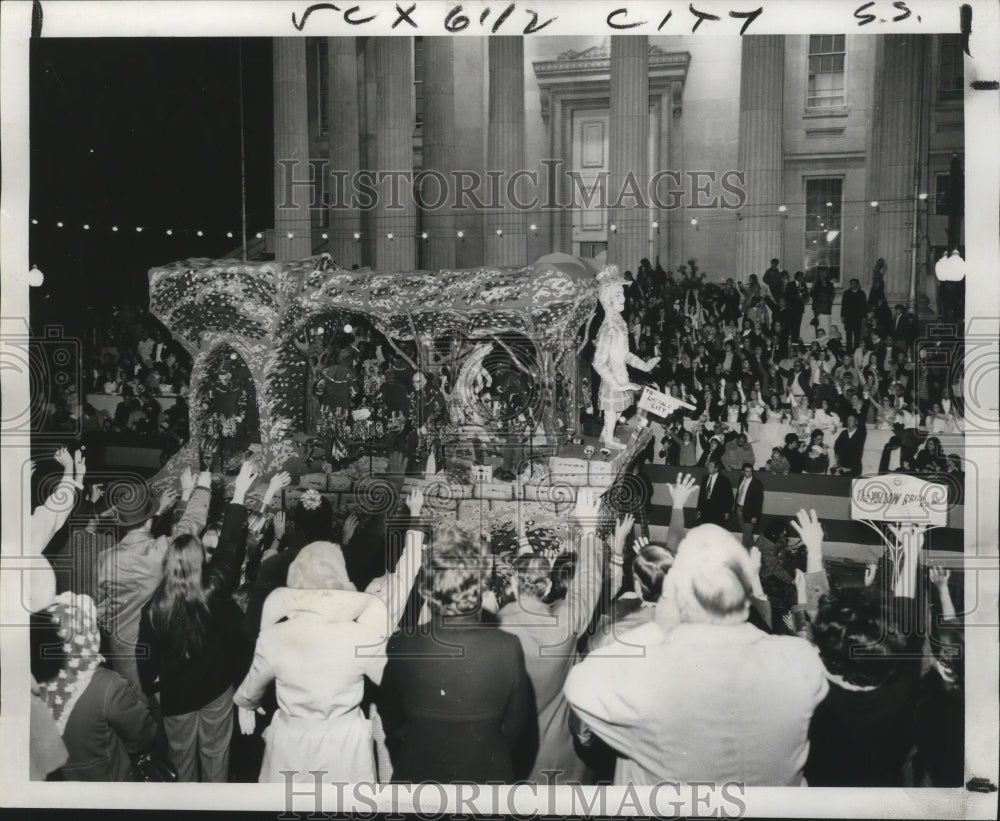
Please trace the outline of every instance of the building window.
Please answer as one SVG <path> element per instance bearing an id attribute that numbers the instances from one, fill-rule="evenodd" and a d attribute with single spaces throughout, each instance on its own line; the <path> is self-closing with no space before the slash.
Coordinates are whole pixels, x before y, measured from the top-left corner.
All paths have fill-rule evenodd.
<path id="1" fill-rule="evenodd" d="M 945 34 L 940 37 L 940 51 L 938 93 L 939 101 L 962 101 L 964 92 L 964 72 L 962 42 L 962 35 Z"/>
<path id="2" fill-rule="evenodd" d="M 840 281 L 840 271 L 842 236 L 842 200 L 843 178 L 814 178 L 805 180 L 806 209 L 804 266 L 807 274 L 825 273 L 829 281 L 836 282 Z"/>
<path id="3" fill-rule="evenodd" d="M 845 34 L 837 35 L 809 35 L 807 108 L 814 109 L 845 107 L 846 103 L 845 80 Z"/>
<path id="4" fill-rule="evenodd" d="M 949 173 L 939 173 L 935 175 L 935 196 L 934 215 L 939 216 L 948 216 L 950 175 Z"/>
<path id="5" fill-rule="evenodd" d="M 594 258 L 603 252 L 607 252 L 607 242 L 581 242 L 579 256 L 586 259 Z"/>
<path id="6" fill-rule="evenodd" d="M 424 78 L 424 48 L 423 37 L 414 37 L 414 97 L 415 127 L 418 131 L 422 129 L 423 121 L 423 100 Z"/>
<path id="7" fill-rule="evenodd" d="M 316 42 L 315 81 L 313 85 L 317 93 L 316 104 L 318 137 L 327 137 L 329 128 L 328 109 L 328 43 L 326 38 L 317 38 Z"/>

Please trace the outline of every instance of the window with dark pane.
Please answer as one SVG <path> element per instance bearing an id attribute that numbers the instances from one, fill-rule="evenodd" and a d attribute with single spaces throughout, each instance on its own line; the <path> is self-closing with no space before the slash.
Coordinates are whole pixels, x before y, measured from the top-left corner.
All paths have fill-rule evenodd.
<path id="1" fill-rule="evenodd" d="M 948 216 L 950 174 L 946 173 L 939 173 L 935 175 L 935 195 L 934 214 L 938 216 Z"/>
<path id="2" fill-rule="evenodd" d="M 845 34 L 836 35 L 809 35 L 807 108 L 834 108 L 846 106 L 845 63 Z"/>
<path id="3" fill-rule="evenodd" d="M 424 46 L 423 37 L 414 37 L 414 81 L 415 125 L 416 130 L 422 129 L 423 121 L 423 99 L 424 77 Z"/>
<path id="4" fill-rule="evenodd" d="M 317 38 L 316 43 L 315 81 L 314 86 L 317 94 L 316 103 L 318 136 L 323 137 L 327 136 L 329 128 L 328 95 L 328 43 L 326 38 Z"/>
<path id="5" fill-rule="evenodd" d="M 964 74 L 962 44 L 962 36 L 957 34 L 941 35 L 940 46 L 938 97 L 940 101 L 962 100 L 963 96 Z"/>
<path id="6" fill-rule="evenodd" d="M 829 280 L 835 282 L 840 280 L 840 259 L 842 239 L 842 200 L 843 178 L 811 178 L 805 180 L 806 217 L 804 239 L 804 260 L 806 274 L 813 274 L 823 271 Z"/>

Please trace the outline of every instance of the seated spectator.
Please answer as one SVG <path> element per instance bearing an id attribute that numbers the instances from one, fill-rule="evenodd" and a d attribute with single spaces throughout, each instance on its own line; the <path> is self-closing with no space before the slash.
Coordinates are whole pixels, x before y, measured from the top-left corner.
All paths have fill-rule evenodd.
<path id="1" fill-rule="evenodd" d="M 804 466 L 804 455 L 799 437 L 794 433 L 788 433 L 785 438 L 785 446 L 782 451 L 784 456 L 789 463 L 791 473 L 802 473 Z"/>
<path id="2" fill-rule="evenodd" d="M 917 472 L 925 473 L 943 473 L 948 471 L 948 460 L 941 450 L 940 440 L 936 437 L 929 437 L 926 441 L 924 447 L 917 453 L 914 465 Z"/>
<path id="3" fill-rule="evenodd" d="M 817 429 L 813 431 L 804 453 L 802 473 L 826 474 L 830 466 L 829 449 L 824 442 L 824 434 L 822 430 Z"/>
<path id="4" fill-rule="evenodd" d="M 753 465 L 755 458 L 753 448 L 749 443 L 745 434 L 740 433 L 735 439 L 727 442 L 721 456 L 723 467 L 727 470 L 740 471 L 745 463 Z"/>
<path id="5" fill-rule="evenodd" d="M 781 448 L 777 447 L 772 449 L 771 456 L 768 460 L 763 470 L 770 473 L 778 475 L 787 475 L 791 470 L 789 462 Z"/>

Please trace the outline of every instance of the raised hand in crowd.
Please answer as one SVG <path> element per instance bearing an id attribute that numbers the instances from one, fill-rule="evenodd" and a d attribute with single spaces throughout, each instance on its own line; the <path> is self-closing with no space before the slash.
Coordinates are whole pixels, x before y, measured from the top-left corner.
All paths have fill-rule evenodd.
<path id="1" fill-rule="evenodd" d="M 578 489 L 575 508 L 573 514 L 585 532 L 592 532 L 596 530 L 602 504 L 600 492 L 596 488 L 583 487 Z"/>
<path id="2" fill-rule="evenodd" d="M 177 490 L 172 488 L 164 491 L 160 496 L 156 516 L 161 515 L 174 506 L 180 496 Z"/>
<path id="3" fill-rule="evenodd" d="M 789 523 L 799 535 L 807 549 L 807 573 L 822 572 L 823 568 L 822 560 L 823 556 L 822 548 L 824 536 L 824 532 L 815 510 L 807 511 L 803 509 L 797 512 L 797 517 Z"/>
<path id="4" fill-rule="evenodd" d="M 181 499 L 186 502 L 190 499 L 195 487 L 195 476 L 188 466 L 180 475 L 179 479 L 181 490 Z"/>
<path id="5" fill-rule="evenodd" d="M 74 460 L 68 449 L 64 447 L 60 447 L 56 451 L 53 457 L 63 468 L 65 473 L 72 474 L 74 464 Z"/>
<path id="6" fill-rule="evenodd" d="M 269 481 L 267 489 L 262 499 L 261 506 L 261 511 L 265 510 L 271 503 L 276 494 L 291 483 L 291 475 L 286 471 L 282 471 L 273 475 Z"/>
<path id="7" fill-rule="evenodd" d="M 690 496 L 698 490 L 698 483 L 694 476 L 687 474 L 679 473 L 674 484 L 666 486 L 673 506 L 679 508 L 683 508 Z"/>
<path id="8" fill-rule="evenodd" d="M 405 500 L 406 504 L 411 516 L 415 518 L 420 516 L 423 508 L 425 497 L 422 489 L 418 487 L 414 487 L 408 494 Z"/>
<path id="9" fill-rule="evenodd" d="M 274 536 L 275 540 L 280 540 L 285 537 L 286 529 L 286 513 L 280 510 L 275 513 L 273 522 L 274 526 Z"/>
<path id="10" fill-rule="evenodd" d="M 74 463 L 75 482 L 78 488 L 82 489 L 83 485 L 83 479 L 86 473 L 86 461 L 82 448 L 75 451 L 73 462 Z"/>
<path id="11" fill-rule="evenodd" d="M 948 584 L 950 577 L 950 571 L 946 568 L 939 566 L 934 566 L 930 568 L 929 577 L 929 581 L 938 590 L 941 608 L 941 615 L 943 620 L 948 621 L 953 620 L 957 618 L 955 607 Z"/>
<path id="12" fill-rule="evenodd" d="M 618 520 L 615 527 L 614 536 L 614 554 L 618 556 L 622 556 L 628 536 L 632 529 L 635 520 L 633 515 L 627 513 Z"/>
<path id="13" fill-rule="evenodd" d="M 240 470 L 234 481 L 234 493 L 232 502 L 236 504 L 245 504 L 245 498 L 247 493 L 256 481 L 259 476 L 259 469 L 254 462 L 247 460 L 242 463 Z"/>
<path id="14" fill-rule="evenodd" d="M 356 531 L 359 524 L 359 517 L 352 512 L 345 520 L 342 527 L 341 542 L 342 547 L 348 545 L 351 541 Z"/>

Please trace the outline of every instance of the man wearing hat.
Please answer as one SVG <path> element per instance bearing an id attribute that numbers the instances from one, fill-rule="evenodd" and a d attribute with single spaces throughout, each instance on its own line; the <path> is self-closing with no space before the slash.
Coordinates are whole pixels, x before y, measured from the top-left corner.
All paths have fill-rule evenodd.
<path id="1" fill-rule="evenodd" d="M 141 609 L 150 599 L 162 579 L 163 558 L 169 545 L 167 536 L 154 537 L 151 531 L 153 520 L 172 506 L 178 497 L 176 491 L 167 491 L 158 501 L 143 482 L 109 501 L 115 503 L 119 524 L 125 534 L 118 543 L 101 557 L 98 568 L 97 591 L 98 624 L 109 637 L 111 652 L 109 659 L 114 669 L 140 689 L 136 656 Z M 186 504 L 183 514 L 173 529 L 171 539 L 183 534 L 198 535 L 206 522 L 210 495 L 211 473 L 204 471 L 195 479 L 188 468 L 181 477 L 181 498 Z"/>

